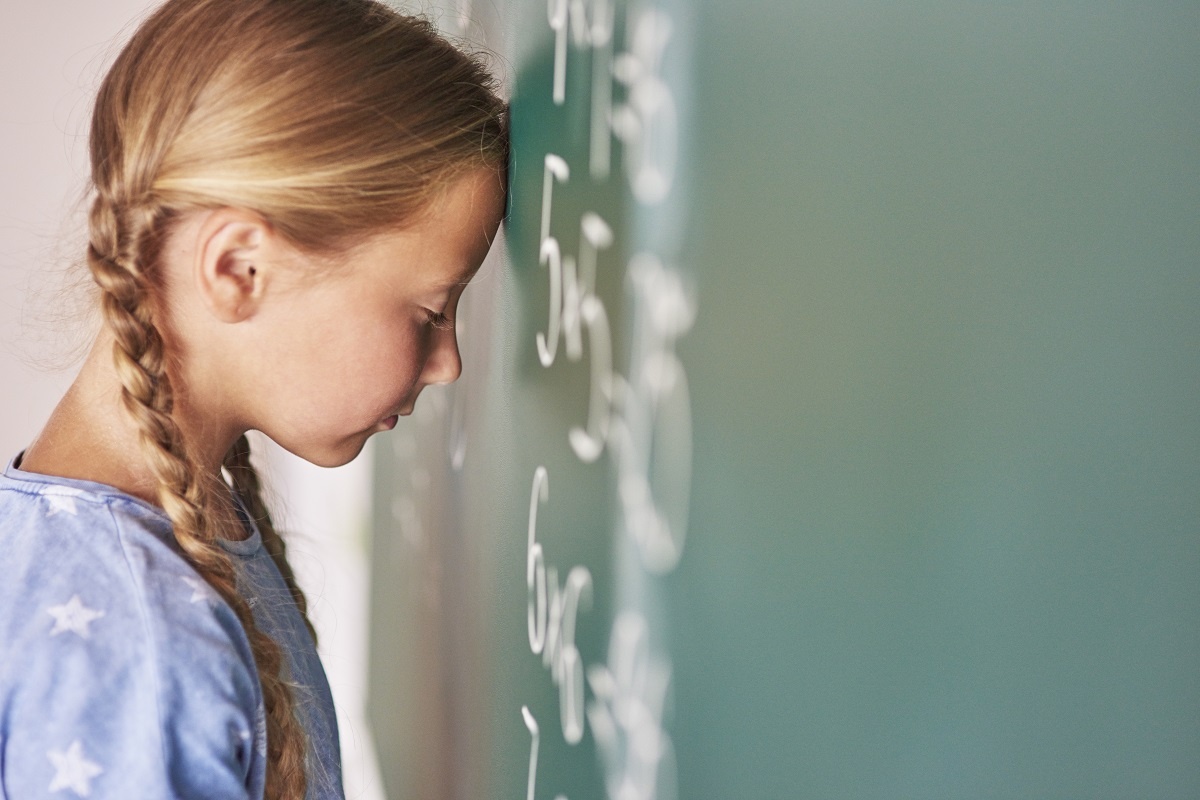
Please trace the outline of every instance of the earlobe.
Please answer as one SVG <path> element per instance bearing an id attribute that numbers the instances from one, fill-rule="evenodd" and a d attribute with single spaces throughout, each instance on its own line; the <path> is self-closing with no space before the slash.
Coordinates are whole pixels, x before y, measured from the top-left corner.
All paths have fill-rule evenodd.
<path id="1" fill-rule="evenodd" d="M 198 249 L 195 267 L 196 285 L 204 305 L 220 321 L 231 323 L 241 322 L 254 316 L 261 301 L 265 284 L 265 277 L 262 265 L 265 259 L 264 244 L 267 232 L 265 221 L 251 214 L 235 209 L 219 209 L 213 212 L 200 230 L 201 245 Z"/>

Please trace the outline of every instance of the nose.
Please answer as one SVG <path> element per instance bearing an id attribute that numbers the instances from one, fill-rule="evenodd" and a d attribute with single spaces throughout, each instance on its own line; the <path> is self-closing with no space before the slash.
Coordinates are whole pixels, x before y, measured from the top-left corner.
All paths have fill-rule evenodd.
<path id="1" fill-rule="evenodd" d="M 457 343 L 457 335 L 455 329 L 451 328 L 447 330 L 438 330 L 434 332 L 431 352 L 426 360 L 423 377 L 426 384 L 431 385 L 442 385 L 452 383 L 458 379 L 461 374 L 462 365 Z"/>

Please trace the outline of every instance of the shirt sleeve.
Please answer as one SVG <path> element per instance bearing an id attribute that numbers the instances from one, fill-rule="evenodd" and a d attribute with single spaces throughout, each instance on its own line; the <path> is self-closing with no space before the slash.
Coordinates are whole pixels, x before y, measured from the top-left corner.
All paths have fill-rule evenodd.
<path id="1" fill-rule="evenodd" d="M 9 681 L 0 728 L 0 796 L 12 800 L 31 798 L 109 798 L 158 797 L 242 800 L 261 797 L 265 757 L 265 725 L 260 688 L 245 633 L 231 609 L 165 544 L 125 538 L 119 555 L 125 563 L 81 565 L 43 577 L 19 611 L 19 645 L 3 657 L 19 661 L 19 678 Z"/>

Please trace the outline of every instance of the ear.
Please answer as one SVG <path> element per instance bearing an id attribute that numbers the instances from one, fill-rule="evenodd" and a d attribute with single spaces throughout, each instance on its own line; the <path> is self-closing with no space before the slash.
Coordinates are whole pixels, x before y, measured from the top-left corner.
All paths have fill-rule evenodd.
<path id="1" fill-rule="evenodd" d="M 261 304 L 268 279 L 267 254 L 271 232 L 269 224 L 259 216 L 241 209 L 221 208 L 210 212 L 200 228 L 193 269 L 194 280 L 201 300 L 210 313 L 222 322 L 237 323 L 253 317 Z"/>

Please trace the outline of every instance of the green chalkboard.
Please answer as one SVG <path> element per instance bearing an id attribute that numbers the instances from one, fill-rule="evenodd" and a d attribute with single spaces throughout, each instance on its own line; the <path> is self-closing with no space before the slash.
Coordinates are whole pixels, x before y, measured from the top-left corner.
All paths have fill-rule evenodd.
<path id="1" fill-rule="evenodd" d="M 691 798 L 1174 798 L 1200 797 L 1200 6 L 1185 3 L 767 2 L 564 0 L 461 3 L 446 10 L 445 29 L 488 44 L 508 67 L 513 118 L 512 206 L 504 243 L 463 298 L 463 380 L 443 393 L 426 392 L 413 418 L 377 444 L 369 713 L 389 797 L 640 800 Z"/>

